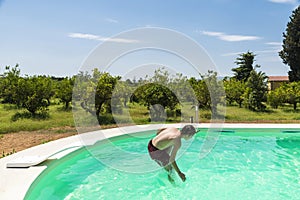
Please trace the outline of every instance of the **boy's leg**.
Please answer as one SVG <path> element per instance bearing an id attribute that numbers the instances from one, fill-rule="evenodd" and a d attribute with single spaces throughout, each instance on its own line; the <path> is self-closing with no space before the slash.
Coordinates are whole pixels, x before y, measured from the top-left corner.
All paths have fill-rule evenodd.
<path id="1" fill-rule="evenodd" d="M 168 165 L 164 167 L 165 169 L 168 173 L 168 179 L 172 184 L 174 181 L 174 180 L 171 176 L 172 170 L 172 166 L 170 165 Z"/>

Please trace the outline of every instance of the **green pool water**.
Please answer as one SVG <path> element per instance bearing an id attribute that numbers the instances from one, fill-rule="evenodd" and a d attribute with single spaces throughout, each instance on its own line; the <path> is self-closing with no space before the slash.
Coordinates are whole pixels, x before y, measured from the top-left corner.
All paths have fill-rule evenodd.
<path id="1" fill-rule="evenodd" d="M 183 183 L 174 172 L 175 183 L 170 183 L 164 170 L 159 168 L 148 156 L 147 146 L 148 140 L 155 135 L 155 131 L 146 132 L 128 136 L 122 136 L 99 142 L 96 145 L 78 150 L 59 160 L 46 163 L 48 167 L 34 182 L 27 193 L 25 199 L 49 199 L 53 200 L 58 199 L 151 199 L 231 199 L 281 199 L 299 199 L 300 191 L 300 131 L 296 130 L 266 129 L 230 129 L 220 133 L 216 145 L 207 156 L 200 159 L 199 155 L 201 147 L 205 141 L 206 130 L 202 131 L 196 135 L 192 141 L 182 141 L 182 148 L 178 155 L 177 163 L 188 179 Z"/>

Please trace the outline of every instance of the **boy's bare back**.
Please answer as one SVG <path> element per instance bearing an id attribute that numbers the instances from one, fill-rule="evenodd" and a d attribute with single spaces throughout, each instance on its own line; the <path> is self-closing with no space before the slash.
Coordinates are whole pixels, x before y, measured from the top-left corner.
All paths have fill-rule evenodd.
<path id="1" fill-rule="evenodd" d="M 178 141 L 178 140 L 180 141 L 181 132 L 177 129 L 172 127 L 171 128 L 167 128 L 159 130 L 157 136 L 153 138 L 152 142 L 154 146 L 161 150 L 162 150 L 174 145 L 175 141 L 179 142 Z"/>

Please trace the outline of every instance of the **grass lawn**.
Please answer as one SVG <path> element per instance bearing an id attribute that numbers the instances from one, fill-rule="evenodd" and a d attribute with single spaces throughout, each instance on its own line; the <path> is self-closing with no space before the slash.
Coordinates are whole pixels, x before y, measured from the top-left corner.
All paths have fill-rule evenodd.
<path id="1" fill-rule="evenodd" d="M 51 105 L 49 108 L 49 117 L 43 119 L 22 117 L 12 121 L 13 116 L 17 113 L 21 113 L 21 116 L 26 116 L 26 110 L 22 109 L 18 109 L 14 106 L 4 104 L 0 104 L 0 154 L 0 158 L 33 146 L 61 138 L 76 134 L 76 131 L 73 114 L 72 110 L 66 111 L 62 109 L 62 105 Z M 235 106 L 229 106 L 221 108 L 226 112 L 225 119 L 225 123 L 300 123 L 300 110 L 294 111 L 291 106 L 287 105 L 278 109 L 274 109 L 268 108 L 266 112 L 255 112 Z M 128 104 L 127 110 L 123 110 L 123 114 L 113 116 L 118 118 L 118 123 L 122 123 L 122 125 L 157 123 L 149 121 L 149 112 L 146 107 L 136 104 Z M 172 123 L 189 122 L 191 116 L 195 117 L 195 111 L 190 104 L 184 104 L 181 108 L 181 115 L 168 118 L 165 123 Z M 79 121 L 85 125 L 96 119 L 83 110 L 79 109 Z M 208 123 L 211 119 L 211 114 L 209 110 L 199 110 L 200 123 Z M 111 125 L 101 125 L 101 128 L 107 128 L 116 127 L 117 125 L 109 124 Z M 91 130 L 97 129 L 99 128 L 94 126 Z M 77 124 L 79 124 L 77 118 Z"/>
<path id="2" fill-rule="evenodd" d="M 46 130 L 55 128 L 58 133 L 64 133 L 64 127 L 72 127 L 75 131 L 75 127 L 72 110 L 66 111 L 62 109 L 62 105 L 51 105 L 49 108 L 49 117 L 45 119 L 20 118 L 14 122 L 12 119 L 17 112 L 22 113 L 26 112 L 26 110 L 18 109 L 14 106 L 6 104 L 0 104 L 0 134 L 23 131 L 29 131 Z M 239 108 L 236 106 L 228 106 L 224 108 L 226 112 L 225 122 L 232 123 L 236 122 L 253 123 L 257 122 L 264 123 L 300 123 L 300 110 L 294 111 L 290 105 L 287 105 L 278 109 L 273 109 L 269 108 L 264 112 L 254 112 L 244 108 Z M 118 122 L 126 124 L 143 124 L 154 123 L 149 120 L 149 112 L 145 107 L 137 104 L 129 104 L 127 111 L 122 113 L 126 113 L 128 114 L 118 115 Z M 194 116 L 195 112 L 191 105 L 186 104 L 182 106 L 181 111 L 182 112 L 181 116 L 169 117 L 166 122 L 167 123 L 189 122 L 190 116 Z M 200 122 L 210 122 L 210 117 L 211 115 L 209 110 L 199 110 Z"/>
<path id="3" fill-rule="evenodd" d="M 15 121 L 12 120 L 13 116 L 18 112 L 23 113 L 27 111 L 24 109 L 18 109 L 14 106 L 6 104 L 0 104 L 0 134 L 3 133 L 15 132 L 24 131 L 34 131 L 44 129 L 48 129 L 60 127 L 74 127 L 73 114 L 71 110 L 65 112 L 62 108 L 62 105 L 51 105 L 49 108 L 49 118 L 43 119 L 21 118 Z"/>
<path id="4" fill-rule="evenodd" d="M 268 108 L 265 112 L 254 112 L 244 108 L 239 108 L 235 106 L 227 106 L 226 109 L 226 122 L 259 122 L 264 123 L 262 122 L 271 123 L 299 123 L 300 121 L 300 110 L 298 110 L 294 111 L 291 106 L 288 105 L 277 109 Z"/>

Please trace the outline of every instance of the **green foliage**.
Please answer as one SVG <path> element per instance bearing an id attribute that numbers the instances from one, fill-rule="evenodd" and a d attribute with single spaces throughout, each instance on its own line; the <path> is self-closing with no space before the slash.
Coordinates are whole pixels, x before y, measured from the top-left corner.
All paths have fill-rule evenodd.
<path id="1" fill-rule="evenodd" d="M 11 152 L 5 153 L 6 152 L 2 151 L 2 157 L 0 157 L 1 158 L 11 155 L 17 152 L 15 150 L 14 148 Z"/>
<path id="2" fill-rule="evenodd" d="M 107 120 L 102 117 L 101 118 L 101 114 L 111 114 L 111 102 L 114 89 L 120 77 L 115 77 L 106 72 L 101 72 L 95 68 L 92 75 L 86 74 L 81 73 L 77 75 L 76 79 L 76 84 L 75 99 L 80 102 L 81 107 L 88 112 L 97 117 L 99 124 L 106 124 Z M 110 122 L 113 123 L 113 121 Z"/>
<path id="3" fill-rule="evenodd" d="M 73 103 L 82 106 L 73 108 L 83 113 L 82 117 L 86 118 L 86 122 L 105 124 L 115 124 L 115 116 L 119 117 L 119 122 L 127 124 L 132 123 L 149 123 L 149 113 L 152 121 L 179 122 L 183 121 L 188 122 L 190 117 L 196 113 L 191 108 L 196 104 L 201 108 L 200 115 L 202 121 L 207 121 L 224 109 L 222 108 L 225 97 L 222 83 L 224 83 L 226 94 L 226 99 L 230 105 L 236 103 L 254 111 L 263 111 L 267 108 L 265 103 L 267 94 L 266 78 L 264 73 L 252 70 L 246 82 L 232 78 L 224 80 L 224 82 L 218 80 L 217 73 L 209 70 L 207 74 L 201 75 L 199 80 L 193 77 L 189 79 L 181 74 L 171 76 L 164 68 L 156 70 L 153 77 L 136 81 L 128 80 L 124 81 L 107 73 L 95 69 L 91 75 L 87 73 L 80 73 L 74 78 L 59 78 L 42 76 L 20 77 L 20 71 L 17 64 L 14 68 L 7 67 L 0 80 L 1 94 L 1 100 L 11 103 L 5 105 L 6 112 L 0 112 L 1 122 L 0 128 L 1 132 L 25 130 L 34 130 L 52 127 L 58 124 L 65 125 L 64 121 L 74 127 L 72 113 L 61 116 L 58 112 L 64 113 L 65 109 L 55 107 L 56 111 L 49 112 L 48 108 L 53 108 L 54 97 L 64 103 L 66 109 L 73 98 Z M 268 93 L 268 104 L 273 108 L 279 108 L 280 112 L 285 103 L 292 104 L 292 108 L 284 109 L 290 113 L 297 112 L 297 105 L 300 100 L 300 88 L 299 83 L 293 82 Z M 131 120 L 121 114 L 125 111 L 129 112 Z M 236 116 L 229 115 L 225 118 L 237 120 Z M 295 116 L 288 119 L 296 120 L 300 118 Z M 129 103 L 130 100 L 140 103 Z M 272 110 L 268 107 L 267 111 Z"/>
<path id="4" fill-rule="evenodd" d="M 191 101 L 196 100 L 193 98 L 195 98 L 193 94 L 194 93 L 192 88 L 188 81 L 187 77 L 180 73 L 176 73 L 176 74 L 171 76 L 167 70 L 163 67 L 154 71 L 154 75 L 148 79 L 144 80 L 146 81 L 146 83 L 152 82 L 150 83 L 155 83 L 166 86 L 167 87 L 175 94 L 177 98 L 180 102 L 187 101 Z"/>
<path id="5" fill-rule="evenodd" d="M 202 80 L 204 80 L 206 84 L 209 91 L 210 97 L 210 106 L 212 113 L 213 116 L 218 114 L 218 112 L 217 108 L 218 104 L 222 104 L 223 102 L 223 97 L 225 96 L 224 91 L 225 93 L 224 88 L 222 82 L 217 79 L 217 73 L 212 71 L 208 71 L 208 74 L 202 75 L 201 76 Z"/>
<path id="6" fill-rule="evenodd" d="M 22 131 L 27 131 L 46 130 L 51 128 L 60 127 L 74 127 L 74 121 L 72 112 L 62 111 L 59 105 L 49 105 L 49 111 L 43 115 L 41 113 L 37 113 L 34 117 L 24 108 L 16 108 L 12 107 L 8 104 L 0 104 L 0 134 L 5 133 L 17 132 Z"/>
<path id="7" fill-rule="evenodd" d="M 91 88 L 92 85 L 90 84 L 91 76 L 88 72 L 84 72 L 80 71 L 77 75 L 74 76 L 74 86 L 73 91 L 72 100 L 74 104 L 82 101 L 86 101 L 86 100 L 88 96 L 88 92 L 89 88 Z"/>
<path id="8" fill-rule="evenodd" d="M 283 33 L 283 48 L 279 53 L 279 55 L 282 59 L 284 64 L 287 64 L 290 68 L 291 69 L 288 74 L 289 74 L 289 79 L 291 82 L 296 81 L 300 81 L 300 6 L 298 6 L 292 13 L 290 20 L 287 25 L 286 32 L 287 33 Z"/>
<path id="9" fill-rule="evenodd" d="M 277 109 L 279 106 L 283 105 L 285 97 L 283 92 L 282 88 L 277 88 L 274 90 L 269 92 L 267 96 L 267 101 L 269 105 L 273 108 Z"/>
<path id="10" fill-rule="evenodd" d="M 5 71 L 1 78 L 1 85 L 0 83 L 1 95 L 4 103 L 16 104 L 19 107 L 26 108 L 31 114 L 33 117 L 37 111 L 45 112 L 50 103 L 50 100 L 54 93 L 52 89 L 52 82 L 49 77 L 41 76 L 25 77 L 20 77 L 20 73 L 19 66 L 17 65 L 11 69 L 10 66 L 6 66 Z M 17 117 L 13 119 L 17 119 Z"/>
<path id="11" fill-rule="evenodd" d="M 290 82 L 292 83 L 285 84 L 280 87 L 281 90 L 283 94 L 284 101 L 293 105 L 293 109 L 296 110 L 297 108 L 297 103 L 299 103 L 300 101 L 300 82 Z"/>
<path id="12" fill-rule="evenodd" d="M 66 110 L 69 108 L 69 105 L 72 100 L 73 89 L 74 83 L 74 79 L 76 78 L 65 78 L 62 80 L 57 82 L 56 89 L 56 97 L 60 99 L 60 101 L 64 103 L 64 106 Z"/>
<path id="13" fill-rule="evenodd" d="M 16 66 L 11 68 L 10 66 L 7 66 L 6 65 L 4 74 L 1 76 L 0 87 L 0 96 L 3 100 L 3 103 L 9 103 L 13 104 L 16 103 L 15 92 L 18 86 L 18 81 L 20 77 L 20 71 L 19 66 L 17 63 Z"/>
<path id="14" fill-rule="evenodd" d="M 248 79 L 246 83 L 246 90 L 244 94 L 245 101 L 244 102 L 247 108 L 251 110 L 256 110 L 261 111 L 265 110 L 266 106 L 262 103 L 266 101 L 267 90 L 268 92 L 267 83 L 267 76 L 262 72 L 257 72 L 254 70 L 252 70 Z"/>
<path id="15" fill-rule="evenodd" d="M 26 108 L 33 116 L 35 115 L 37 111 L 44 112 L 46 111 L 53 93 L 52 88 L 52 81 L 49 77 L 39 76 L 34 76 L 32 77 L 20 78 L 18 81 L 18 85 L 16 90 L 15 93 L 14 101 L 18 103 L 16 104 L 21 107 Z"/>
<path id="16" fill-rule="evenodd" d="M 280 86 L 280 87 L 273 91 L 270 91 L 268 95 L 268 104 L 274 108 L 278 108 L 278 106 L 282 106 L 284 103 L 288 103 L 292 105 L 293 105 L 293 110 L 296 111 L 297 109 L 297 105 L 300 101 L 300 82 L 293 82 L 285 84 L 284 84 Z"/>
<path id="17" fill-rule="evenodd" d="M 192 86 L 195 93 L 196 99 L 197 97 L 197 102 L 194 102 L 198 104 L 199 108 L 210 109 L 210 105 L 211 103 L 210 98 L 210 94 L 207 85 L 204 80 L 198 80 L 193 77 L 189 79 L 189 81 L 191 85 Z"/>
<path id="18" fill-rule="evenodd" d="M 254 123 L 252 122 L 259 123 L 257 122 L 265 123 L 263 122 L 270 123 L 299 123 L 300 118 L 299 117 L 299 112 L 293 110 L 293 108 L 289 105 L 283 105 L 282 107 L 278 107 L 278 109 L 274 109 L 267 107 L 267 110 L 263 112 L 253 112 L 253 111 L 246 108 L 239 108 L 236 106 L 227 106 L 226 109 L 226 122 L 240 122 L 245 123 L 243 122 Z"/>
<path id="19" fill-rule="evenodd" d="M 160 68 L 154 71 L 154 73 L 153 77 L 150 77 L 148 81 L 148 82 L 152 82 L 152 83 L 154 82 L 162 85 L 166 85 L 170 83 L 171 81 L 170 75 L 168 71 L 163 67 L 161 68 Z"/>
<path id="20" fill-rule="evenodd" d="M 169 83 L 168 86 L 173 92 L 179 100 L 181 102 L 192 102 L 196 101 L 196 99 L 192 86 L 191 86 L 187 77 L 182 75 L 184 74 L 178 73 L 176 75 L 171 78 Z"/>
<path id="21" fill-rule="evenodd" d="M 253 67 L 254 59 L 255 55 L 251 52 L 247 51 L 249 52 L 238 55 L 241 56 L 237 58 L 235 63 L 240 67 L 234 68 L 232 70 L 234 73 L 234 78 L 240 81 L 246 81 L 250 75 L 251 71 L 255 68 Z"/>
<path id="22" fill-rule="evenodd" d="M 203 75 L 200 74 L 201 78 L 201 80 L 196 80 L 196 79 L 192 77 L 189 81 L 193 88 L 198 102 L 199 108 L 203 108 L 210 109 L 212 113 L 214 116 L 218 114 L 217 105 L 224 102 L 222 102 L 224 96 L 225 96 L 223 88 L 222 82 L 217 79 L 217 73 L 212 71 L 208 71 L 208 73 Z"/>
<path id="23" fill-rule="evenodd" d="M 195 97 L 193 89 L 189 82 L 187 77 L 179 73 L 174 75 L 170 75 L 168 71 L 163 67 L 154 71 L 154 75 L 151 77 L 146 76 L 146 79 L 141 81 L 133 87 L 134 91 L 131 97 L 131 102 L 137 102 L 147 107 L 149 110 L 152 121 L 156 121 L 173 120 L 172 117 L 176 118 L 182 114 L 182 102 L 188 102 L 194 105 L 197 100 Z"/>
<path id="24" fill-rule="evenodd" d="M 121 104 L 121 102 L 126 109 L 127 105 L 127 104 L 130 100 L 132 94 L 135 89 L 135 85 L 131 82 L 128 80 L 126 81 L 118 81 L 114 89 L 112 99 L 113 108 L 112 108 L 114 112 L 121 113 L 119 104 Z"/>
<path id="25" fill-rule="evenodd" d="M 149 83 L 139 87 L 134 93 L 134 97 L 135 96 L 138 103 L 140 103 L 145 106 L 149 109 L 151 108 L 153 110 L 150 113 L 152 121 L 160 121 L 164 119 L 165 119 L 164 113 L 166 108 L 169 108 L 170 110 L 174 110 L 179 103 L 179 101 L 176 96 L 169 88 L 157 83 Z"/>
<path id="26" fill-rule="evenodd" d="M 42 111 L 33 115 L 32 113 L 28 112 L 18 112 L 16 113 L 11 117 L 11 121 L 15 122 L 16 121 L 22 119 L 31 119 L 44 120 L 48 118 L 50 118 L 50 117 L 49 113 L 45 110 L 43 111 Z"/>
<path id="27" fill-rule="evenodd" d="M 103 109 L 103 112 L 106 113 L 111 113 L 111 100 L 113 92 L 114 89 L 117 82 L 120 78 L 111 76 L 109 73 L 105 73 L 97 72 L 95 69 L 94 73 L 94 77 L 98 79 L 96 88 L 95 97 L 95 102 L 96 116 L 99 117 L 100 115 L 101 109 Z M 104 109 L 103 105 L 106 104 L 106 106 Z M 99 122 L 101 123 L 101 119 Z"/>
<path id="28" fill-rule="evenodd" d="M 244 101 L 243 94 L 244 94 L 246 90 L 246 86 L 245 82 L 241 81 L 238 80 L 234 78 L 229 78 L 231 79 L 225 79 L 224 82 L 224 86 L 226 95 L 226 99 L 229 105 L 232 105 L 234 102 L 238 104 L 240 108 L 241 106 L 242 108 L 243 99 Z"/>

